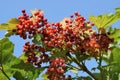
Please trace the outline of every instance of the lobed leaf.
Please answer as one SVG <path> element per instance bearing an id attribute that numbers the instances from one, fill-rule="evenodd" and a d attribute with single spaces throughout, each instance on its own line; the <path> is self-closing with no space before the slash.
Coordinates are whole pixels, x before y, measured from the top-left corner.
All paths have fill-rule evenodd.
<path id="1" fill-rule="evenodd" d="M 45 74 L 42 74 L 41 78 L 42 76 L 42 80 L 50 80 L 46 77 L 49 77 Z"/>
<path id="2" fill-rule="evenodd" d="M 95 24 L 98 29 L 103 28 L 105 29 L 112 25 L 113 23 L 117 22 L 120 18 L 120 16 L 117 14 L 120 14 L 120 8 L 116 8 L 116 13 L 114 14 L 107 14 L 96 16 L 92 16 L 94 15 L 89 16 L 89 20 Z"/>
<path id="3" fill-rule="evenodd" d="M 98 29 L 102 28 L 106 28 L 105 29 L 110 26 L 117 21 L 118 21 L 118 17 L 116 15 L 112 14 L 108 15 L 110 14 L 103 14 L 105 15 L 95 16 L 91 15 L 93 16 L 89 16 L 89 20 L 93 22 L 97 27 Z"/>
<path id="4" fill-rule="evenodd" d="M 24 63 L 22 59 L 20 57 L 20 59 L 15 57 L 13 54 L 14 44 L 11 42 L 10 42 L 8 38 L 4 38 L 0 40 L 0 64 L 2 64 L 5 72 L 6 72 L 9 77 L 13 77 L 12 76 L 17 80 L 34 80 L 38 77 L 39 77 L 40 72 L 44 70 L 44 68 L 37 68 L 30 64 L 28 64 Z M 6 80 L 5 76 L 0 72 L 0 80 Z M 1 77 L 2 76 L 4 77 Z"/>
<path id="5" fill-rule="evenodd" d="M 0 40 L 0 57 L 2 64 L 4 64 L 10 62 L 13 58 L 13 54 L 14 44 L 11 42 L 10 42 L 8 38 L 4 38 Z"/>
<path id="6" fill-rule="evenodd" d="M 116 9 L 116 13 L 120 19 L 120 8 L 116 8 L 115 11 Z"/>
<path id="7" fill-rule="evenodd" d="M 120 42 L 120 29 L 114 28 L 114 30 L 112 30 L 109 36 L 111 38 L 113 38 L 115 42 Z"/>

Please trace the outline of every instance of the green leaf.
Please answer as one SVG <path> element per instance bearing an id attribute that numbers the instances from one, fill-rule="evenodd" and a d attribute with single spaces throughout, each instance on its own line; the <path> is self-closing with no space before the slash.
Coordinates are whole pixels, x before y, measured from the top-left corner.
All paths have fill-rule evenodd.
<path id="1" fill-rule="evenodd" d="M 78 69 L 74 68 L 75 69 L 71 69 L 70 71 L 76 74 L 78 74 Z"/>
<path id="2" fill-rule="evenodd" d="M 19 20 L 15 18 L 10 19 L 7 23 L 11 24 L 15 24 L 15 25 L 19 23 Z"/>
<path id="3" fill-rule="evenodd" d="M 3 75 L 1 71 L 0 72 L 0 80 L 7 80 L 7 78 Z"/>
<path id="4" fill-rule="evenodd" d="M 110 80 L 119 80 L 119 73 L 114 71 L 112 71 L 108 74 L 110 74 Z"/>
<path id="5" fill-rule="evenodd" d="M 99 80 L 107 80 L 106 74 L 105 71 L 102 75 L 99 73 L 93 73 L 95 77 L 96 76 Z"/>
<path id="6" fill-rule="evenodd" d="M 62 50 L 58 48 L 54 48 L 50 51 L 54 53 L 54 55 L 52 55 L 53 58 L 60 57 L 65 59 L 66 60 L 68 59 L 65 57 L 67 52 L 66 50 Z"/>
<path id="7" fill-rule="evenodd" d="M 110 34 L 109 37 L 114 39 L 114 42 L 120 42 L 120 29 L 115 28 L 113 29 L 110 31 L 109 30 Z"/>
<path id="8" fill-rule="evenodd" d="M 31 64 L 25 64 L 22 59 L 25 59 L 23 58 L 21 59 L 20 57 L 20 59 L 15 57 L 13 54 L 14 44 L 11 42 L 10 42 L 8 38 L 4 38 L 0 40 L 0 64 L 4 65 L 3 66 L 3 68 L 6 73 L 9 77 L 13 77 L 12 76 L 17 80 L 34 80 L 38 77 L 39 77 L 40 72 L 41 72 L 46 68 L 37 68 L 35 67 Z M 4 75 L 0 72 L 1 75 L 0 78 L 0 80 L 6 80 L 5 76 Z M 2 75 L 3 75 L 3 77 L 1 77 Z"/>
<path id="9" fill-rule="evenodd" d="M 93 79 L 89 76 L 82 76 L 80 77 L 76 77 L 71 80 L 91 80 Z"/>
<path id="10" fill-rule="evenodd" d="M 21 80 L 26 80 L 27 79 L 26 75 L 24 78 L 20 72 L 16 71 L 14 75 L 12 76 L 15 78 Z M 24 70 L 23 73 L 24 75 Z"/>
<path id="11" fill-rule="evenodd" d="M 116 13 L 120 13 L 120 8 L 116 8 Z"/>
<path id="12" fill-rule="evenodd" d="M 42 37 L 42 34 L 36 34 L 33 38 L 32 42 L 36 44 L 41 44 L 42 40 L 41 41 Z"/>
<path id="13" fill-rule="evenodd" d="M 117 14 L 120 19 L 120 8 L 116 8 L 116 16 Z"/>
<path id="14" fill-rule="evenodd" d="M 110 26 L 114 23 L 118 21 L 120 18 L 118 14 L 119 10 L 120 9 L 116 9 L 116 13 L 114 14 L 107 14 L 96 16 L 92 16 L 94 15 L 89 16 L 89 20 L 95 24 L 98 29 L 103 28 L 105 29 Z"/>
<path id="15" fill-rule="evenodd" d="M 111 51 L 109 51 L 105 53 L 104 52 L 102 57 L 103 61 L 105 61 L 107 63 L 111 64 L 111 61 L 113 61 L 113 53 L 112 55 Z"/>
<path id="16" fill-rule="evenodd" d="M 20 23 L 19 22 L 19 20 L 15 18 L 10 19 L 7 23 L 0 24 L 0 30 L 11 30 L 16 29 L 16 24 Z"/>
<path id="17" fill-rule="evenodd" d="M 105 58 L 104 62 L 105 61 L 106 61 L 108 65 L 107 64 L 106 69 L 108 66 L 109 70 L 109 73 L 108 78 L 109 78 L 112 80 L 118 80 L 120 71 L 119 67 L 120 69 L 120 48 L 114 47 L 113 46 L 113 50 L 112 48 L 110 55 L 108 52 L 109 56 L 107 57 L 103 57 L 103 60 Z M 107 72 L 107 71 L 106 70 L 106 72 Z M 110 79 L 108 79 L 108 80 L 109 80 Z"/>
<path id="18" fill-rule="evenodd" d="M 16 74 L 20 73 L 18 74 L 20 74 L 19 77 L 23 77 L 24 78 L 20 80 L 23 80 L 25 77 L 25 80 L 34 80 L 38 77 L 39 77 L 40 72 L 44 70 L 44 68 L 37 68 L 30 64 L 26 64 L 22 61 L 20 59 L 19 63 L 16 64 L 11 66 L 11 69 L 12 67 L 15 71 L 19 71 L 13 75 L 15 79 L 16 77 L 16 80 L 18 76 Z M 19 78 L 18 77 L 18 79 L 19 79 Z"/>
<path id="19" fill-rule="evenodd" d="M 120 80 L 120 74 L 119 72 L 118 80 Z"/>
<path id="20" fill-rule="evenodd" d="M 9 30 L 5 33 L 5 37 L 10 37 L 10 36 L 15 34 L 13 31 Z"/>
<path id="21" fill-rule="evenodd" d="M 27 60 L 27 57 L 24 52 L 19 58 L 19 59 L 24 61 Z"/>
<path id="22" fill-rule="evenodd" d="M 42 80 L 49 80 L 47 77 L 49 76 L 45 74 L 42 74 L 41 78 L 42 76 Z"/>
<path id="23" fill-rule="evenodd" d="M 120 68 L 119 70 L 120 66 L 120 49 L 118 48 L 114 48 L 112 51 L 113 57 L 113 59 L 112 63 L 116 63 L 117 64 L 113 65 L 112 69 L 113 67 L 113 71 L 114 70 L 118 72 L 120 72 Z"/>
<path id="24" fill-rule="evenodd" d="M 13 54 L 14 44 L 11 42 L 10 42 L 8 38 L 4 38 L 0 40 L 0 59 L 3 59 L 1 60 L 2 64 L 4 64 L 10 62 L 10 61 L 13 57 L 13 56 L 12 52 Z"/>
<path id="25" fill-rule="evenodd" d="M 13 60 L 9 63 L 8 63 L 3 66 L 5 71 L 7 74 L 7 75 L 11 77 L 12 76 L 17 80 L 34 80 L 38 77 L 39 77 L 40 72 L 44 70 L 43 68 L 37 68 L 30 64 L 26 64 L 21 60 L 16 58 L 16 59 Z"/>

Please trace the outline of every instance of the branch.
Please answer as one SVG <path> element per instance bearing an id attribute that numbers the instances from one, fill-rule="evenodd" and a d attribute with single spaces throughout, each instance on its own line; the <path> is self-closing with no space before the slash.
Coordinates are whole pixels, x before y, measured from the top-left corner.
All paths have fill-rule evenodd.
<path id="1" fill-rule="evenodd" d="M 7 79 L 10 80 L 9 76 L 6 74 L 3 68 L 2 61 L 2 54 L 0 49 L 0 54 L 1 58 L 0 63 L 0 69 Z"/>
<path id="2" fill-rule="evenodd" d="M 67 52 L 67 56 L 69 56 L 81 69 L 91 76 L 94 80 L 99 80 L 95 77 L 96 76 L 92 74 L 87 68 L 83 62 L 82 65 L 78 62 L 78 60 L 74 58 L 68 53 Z"/>
<path id="3" fill-rule="evenodd" d="M 97 78 L 88 70 L 86 66 L 82 63 L 81 67 L 82 66 L 83 66 L 82 69 L 87 73 L 93 78 L 95 79 L 93 80 L 98 80 L 98 78 Z"/>
<path id="4" fill-rule="evenodd" d="M 10 80 L 9 76 L 6 74 L 3 68 L 2 64 L 1 63 L 0 69 L 4 75 L 5 75 L 8 80 Z"/>
<path id="5" fill-rule="evenodd" d="M 87 68 L 82 62 L 82 66 L 79 62 L 75 61 L 78 66 L 84 71 L 91 76 L 94 80 L 98 80 Z"/>

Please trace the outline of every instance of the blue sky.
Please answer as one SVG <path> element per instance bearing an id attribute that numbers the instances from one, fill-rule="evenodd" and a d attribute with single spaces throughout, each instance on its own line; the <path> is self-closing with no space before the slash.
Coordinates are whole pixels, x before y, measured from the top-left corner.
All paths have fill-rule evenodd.
<path id="1" fill-rule="evenodd" d="M 12 18 L 17 18 L 20 14 L 21 16 L 21 11 L 22 9 L 26 9 L 28 14 L 29 12 L 30 14 L 30 10 L 38 9 L 42 9 L 44 11 L 46 19 L 47 17 L 49 21 L 49 22 L 53 22 L 60 21 L 65 17 L 70 17 L 68 16 L 72 14 L 76 11 L 77 11 L 83 16 L 86 18 L 88 18 L 89 15 L 98 15 L 106 13 L 114 13 L 115 11 L 114 9 L 118 7 L 120 7 L 120 0 L 68 0 L 70 1 L 66 0 L 1 0 L 0 5 L 0 23 L 3 23 L 7 21 Z M 21 55 L 22 51 L 22 45 L 26 42 L 18 37 L 12 36 L 11 38 L 10 36 L 10 40 L 15 44 L 15 50 L 14 52 L 17 57 Z M 5 32 L 6 31 L 0 31 L 0 38 L 2 38 Z M 93 64 L 88 64 L 88 67 L 92 67 L 94 65 L 94 61 L 93 60 Z M 120 22 L 114 25 L 117 26 L 115 27 L 119 27 L 120 26 Z"/>
<path id="2" fill-rule="evenodd" d="M 97 15 L 101 14 L 106 13 L 114 12 L 114 10 L 116 7 L 120 7 L 120 0 L 69 0 L 71 1 L 65 0 L 1 0 L 0 5 L 1 6 L 0 9 L 0 23 L 3 22 L 4 22 L 13 17 L 19 17 L 17 16 L 21 14 L 20 12 L 22 9 L 26 9 L 28 12 L 28 14 L 30 10 L 33 9 L 37 8 L 38 9 L 42 9 L 45 13 L 46 17 L 50 20 L 48 21 L 59 21 L 65 17 L 69 16 L 71 14 L 75 11 L 78 11 L 79 13 L 87 18 L 89 14 Z"/>

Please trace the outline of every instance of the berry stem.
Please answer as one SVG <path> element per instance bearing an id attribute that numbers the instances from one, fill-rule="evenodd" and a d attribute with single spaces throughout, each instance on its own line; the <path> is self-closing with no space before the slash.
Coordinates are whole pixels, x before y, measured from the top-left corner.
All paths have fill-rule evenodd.
<path id="1" fill-rule="evenodd" d="M 102 65 L 102 56 L 104 55 L 100 54 L 99 63 L 98 62 L 98 67 L 100 71 L 100 75 L 102 80 L 103 78 L 104 74 L 103 76 L 103 71 L 101 67 Z"/>

